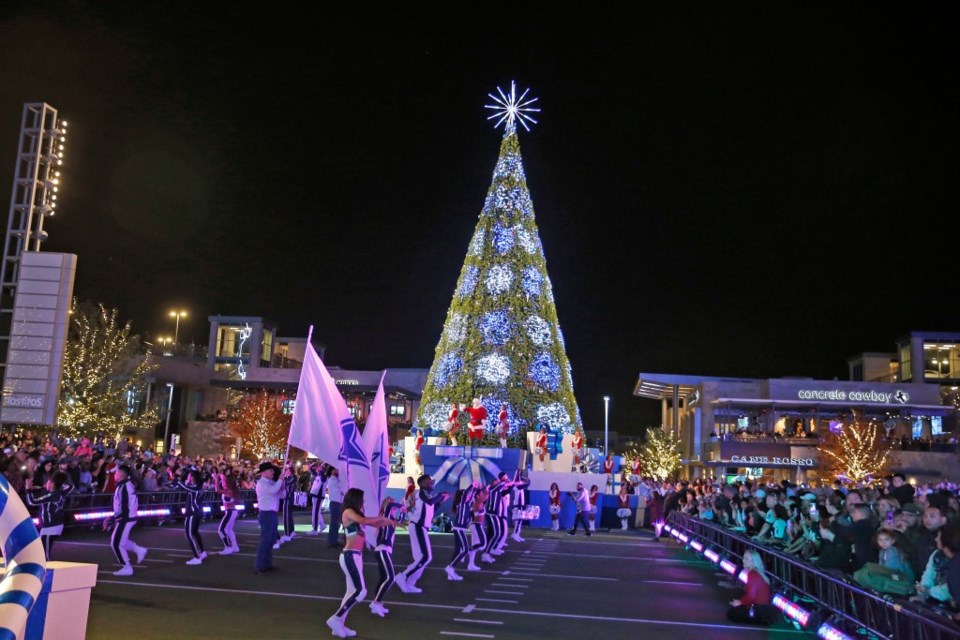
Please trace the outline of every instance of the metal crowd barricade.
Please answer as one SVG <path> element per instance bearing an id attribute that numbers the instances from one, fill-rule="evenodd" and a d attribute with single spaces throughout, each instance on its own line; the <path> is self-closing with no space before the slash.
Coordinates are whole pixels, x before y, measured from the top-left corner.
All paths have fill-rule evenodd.
<path id="1" fill-rule="evenodd" d="M 66 496 L 64 508 L 66 527 L 98 525 L 113 512 L 113 493 L 97 493 L 91 494 L 77 493 Z M 161 522 L 171 519 L 180 519 L 184 516 L 182 512 L 189 496 L 183 491 L 160 490 L 151 492 L 142 491 L 137 493 L 141 519 L 155 519 Z M 220 496 L 214 492 L 204 492 L 201 497 L 201 502 L 204 506 L 204 517 L 219 518 L 222 512 Z M 256 513 L 256 493 L 252 490 L 239 491 L 236 505 L 242 516 Z M 33 509 L 33 516 L 39 510 Z"/>
<path id="2" fill-rule="evenodd" d="M 751 549 L 760 553 L 767 573 L 795 593 L 815 603 L 817 608 L 855 633 L 861 629 L 887 640 L 940 640 L 960 638 L 960 627 L 952 622 L 944 610 L 911 602 L 865 589 L 840 572 L 823 570 L 799 558 L 753 540 L 719 525 L 701 520 L 679 512 L 671 512 L 666 523 L 712 546 L 723 555 L 742 558 L 744 552 Z"/>

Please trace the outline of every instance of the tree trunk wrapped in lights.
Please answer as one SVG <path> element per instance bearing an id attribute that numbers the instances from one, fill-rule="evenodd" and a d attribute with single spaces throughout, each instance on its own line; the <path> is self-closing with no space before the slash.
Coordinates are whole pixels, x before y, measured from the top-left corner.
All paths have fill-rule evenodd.
<path id="1" fill-rule="evenodd" d="M 285 445 L 290 426 L 291 415 L 284 414 L 275 397 L 264 391 L 258 393 L 245 395 L 228 421 L 228 425 L 235 435 L 242 440 L 242 450 L 250 452 L 262 459 L 279 455 Z"/>
<path id="2" fill-rule="evenodd" d="M 860 414 L 856 413 L 843 422 L 839 432 L 827 434 L 818 447 L 821 465 L 827 475 L 852 483 L 872 480 L 889 474 L 891 462 L 891 445 L 883 440 L 883 426 L 875 422 L 865 422 Z"/>
<path id="3" fill-rule="evenodd" d="M 640 458 L 644 476 L 650 476 L 659 481 L 670 479 L 681 464 L 681 456 L 679 452 L 681 445 L 680 439 L 672 430 L 660 427 L 646 430 L 646 442 L 630 454 L 631 459 Z"/>
<path id="4" fill-rule="evenodd" d="M 158 418 L 155 408 L 149 407 L 142 411 L 138 403 L 146 388 L 145 376 L 154 368 L 148 356 L 141 355 L 139 337 L 131 334 L 131 323 L 120 326 L 117 322 L 118 310 L 84 303 L 73 305 L 64 356 L 63 372 L 58 412 L 58 426 L 65 434 L 75 436 L 91 436 L 100 433 L 112 438 L 119 438 L 129 429 L 151 428 L 156 426 Z"/>
<path id="5" fill-rule="evenodd" d="M 552 430 L 571 434 L 582 423 L 573 390 L 571 368 L 568 361 L 525 175 L 515 126 L 531 121 L 525 114 L 533 100 L 512 92 L 493 98 L 498 103 L 494 117 L 500 117 L 506 128 L 490 187 L 471 240 L 426 383 L 415 426 L 445 431 L 452 403 L 469 405 L 473 398 L 480 398 L 488 413 L 487 439 L 492 442 L 502 404 L 506 406 L 511 437 L 518 436 L 542 423 Z"/>

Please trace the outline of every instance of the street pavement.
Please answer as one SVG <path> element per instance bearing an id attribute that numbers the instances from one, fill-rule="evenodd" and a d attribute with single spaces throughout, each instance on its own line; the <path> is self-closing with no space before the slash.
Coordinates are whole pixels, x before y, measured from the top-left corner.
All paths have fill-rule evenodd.
<path id="1" fill-rule="evenodd" d="M 385 600 L 390 613 L 384 620 L 371 614 L 367 605 L 379 579 L 373 553 L 365 553 L 364 574 L 369 596 L 350 612 L 347 625 L 358 632 L 358 638 L 401 640 L 516 639 L 584 640 L 595 633 L 604 637 L 742 639 L 813 637 L 781 621 L 773 628 L 732 625 L 725 620 L 726 603 L 742 591 L 723 587 L 711 564 L 667 540 L 655 541 L 647 532 L 599 532 L 590 536 L 524 529 L 525 543 L 510 541 L 505 554 L 479 572 L 460 571 L 464 581 L 449 582 L 443 570 L 452 553 L 453 539 L 450 534 L 431 534 L 434 560 L 419 582 L 422 594 L 404 594 L 395 585 Z M 259 531 L 255 519 L 238 520 L 236 527 L 242 552 L 224 557 L 214 554 L 222 548 L 213 522 L 204 523 L 201 534 L 210 557 L 200 566 L 185 566 L 191 555 L 179 522 L 160 526 L 137 526 L 130 537 L 151 550 L 132 577 L 113 577 L 116 566 L 105 532 L 72 529 L 54 546 L 54 560 L 99 563 L 98 583 L 93 592 L 87 637 L 93 640 L 120 638 L 165 639 L 233 639 L 272 636 L 287 639 L 332 637 L 324 621 L 336 610 L 345 590 L 338 549 L 328 548 L 325 536 L 305 536 L 306 526 L 298 515 L 298 536 L 273 554 L 278 571 L 255 577 L 252 564 Z M 394 559 L 398 572 L 413 560 L 404 528 L 398 531 Z"/>

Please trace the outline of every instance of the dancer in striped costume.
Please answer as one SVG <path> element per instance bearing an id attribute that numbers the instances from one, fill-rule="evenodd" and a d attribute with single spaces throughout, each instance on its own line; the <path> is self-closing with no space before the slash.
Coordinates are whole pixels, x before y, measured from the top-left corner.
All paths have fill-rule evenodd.
<path id="1" fill-rule="evenodd" d="M 463 490 L 459 490 L 454 498 L 452 530 L 454 535 L 455 546 L 452 559 L 445 568 L 448 580 L 455 581 L 461 581 L 463 577 L 456 573 L 456 565 L 466 558 L 470 549 L 467 539 L 467 532 L 471 524 L 473 512 L 473 498 L 476 490 L 473 485 Z"/>
<path id="2" fill-rule="evenodd" d="M 345 545 L 340 557 L 340 564 L 346 579 L 346 592 L 340 606 L 334 615 L 327 619 L 326 623 L 336 637 L 348 637 L 356 635 L 355 631 L 345 626 L 346 618 L 351 608 L 365 597 L 366 590 L 363 578 L 362 556 L 364 544 L 363 526 L 376 527 L 394 526 L 395 522 L 383 517 L 366 517 L 363 513 L 363 490 L 352 488 L 345 493 L 341 521 L 345 531 Z"/>
<path id="3" fill-rule="evenodd" d="M 199 532 L 199 528 L 203 513 L 201 501 L 202 486 L 199 471 L 192 469 L 186 473 L 186 482 L 179 480 L 175 483 L 175 487 L 187 493 L 187 500 L 185 507 L 184 533 L 194 557 L 184 563 L 190 565 L 200 565 L 207 556 Z"/>
<path id="4" fill-rule="evenodd" d="M 103 525 L 104 531 L 112 525 L 111 547 L 118 562 L 122 565 L 121 569 L 112 575 L 121 577 L 133 575 L 133 570 L 130 560 L 129 551 L 135 551 L 138 564 L 142 564 L 148 549 L 137 544 L 130 540 L 130 532 L 137 522 L 138 500 L 133 483 L 129 480 L 130 468 L 125 465 L 119 465 L 114 473 L 114 480 L 116 484 L 113 501 L 114 509 L 114 514 L 105 520 Z"/>
<path id="5" fill-rule="evenodd" d="M 395 571 L 392 556 L 396 528 L 396 524 L 402 523 L 405 515 L 403 506 L 388 496 L 381 504 L 380 516 L 387 519 L 391 524 L 380 527 L 378 534 L 375 548 L 380 576 L 374 598 L 370 605 L 371 612 L 378 616 L 383 617 L 390 612 L 383 606 L 383 598 L 395 582 Z"/>
<path id="6" fill-rule="evenodd" d="M 432 552 L 429 537 L 429 529 L 432 524 L 435 506 L 448 498 L 449 494 L 443 492 L 433 495 L 434 481 L 429 475 L 422 475 L 418 480 L 419 489 L 415 506 L 409 522 L 409 534 L 414 561 L 401 573 L 396 576 L 396 581 L 401 590 L 405 593 L 419 593 L 423 591 L 415 586 L 423 572 L 432 559 Z"/>

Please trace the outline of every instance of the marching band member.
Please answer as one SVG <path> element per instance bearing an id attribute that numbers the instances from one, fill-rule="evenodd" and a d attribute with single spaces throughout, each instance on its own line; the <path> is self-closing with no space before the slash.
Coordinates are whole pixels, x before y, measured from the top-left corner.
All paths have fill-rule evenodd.
<path id="1" fill-rule="evenodd" d="M 547 427 L 542 425 L 539 430 L 535 443 L 535 453 L 539 458 L 539 470 L 544 472 L 544 462 L 547 451 Z"/>
<path id="2" fill-rule="evenodd" d="M 472 406 L 466 409 L 471 416 L 468 426 L 468 433 L 471 444 L 478 443 L 482 439 L 485 428 L 487 424 L 487 412 L 485 407 L 483 407 L 479 398 L 474 398 L 472 402 Z"/>
<path id="3" fill-rule="evenodd" d="M 416 583 L 432 559 L 432 552 L 429 537 L 429 530 L 433 520 L 435 506 L 448 498 L 449 494 L 443 492 L 433 495 L 434 481 L 429 475 L 422 475 L 418 480 L 419 490 L 417 494 L 417 500 L 409 521 L 409 534 L 414 561 L 401 573 L 396 575 L 396 582 L 404 593 L 419 593 L 423 591 L 416 587 Z"/>
<path id="4" fill-rule="evenodd" d="M 498 415 L 498 436 L 500 440 L 500 444 L 502 448 L 507 448 L 507 439 L 509 431 L 507 405 L 502 403 L 501 409 Z"/>

